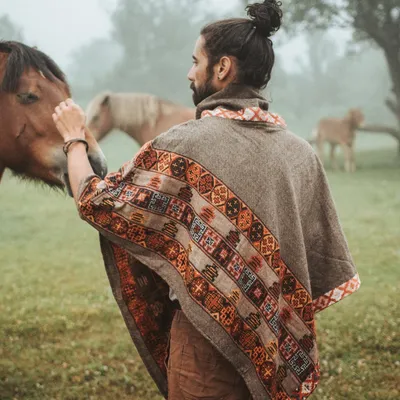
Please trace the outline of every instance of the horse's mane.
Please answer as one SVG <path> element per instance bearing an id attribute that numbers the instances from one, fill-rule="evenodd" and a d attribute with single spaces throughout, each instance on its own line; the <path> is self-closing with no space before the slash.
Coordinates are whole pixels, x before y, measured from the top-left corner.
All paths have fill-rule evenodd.
<path id="1" fill-rule="evenodd" d="M 155 126 L 162 112 L 162 100 L 158 97 L 150 94 L 134 93 L 125 93 L 127 94 L 116 93 L 112 98 L 110 105 L 112 111 L 113 119 L 121 124 L 127 124 L 127 125 L 140 127 L 147 124 L 150 126 Z"/>
<path id="2" fill-rule="evenodd" d="M 66 78 L 64 74 L 55 62 L 48 56 L 36 48 L 30 47 L 22 43 L 14 41 L 0 41 L 0 53 L 8 53 L 9 55 L 6 64 L 4 76 L 3 80 L 0 85 L 0 91 L 11 92 L 16 92 L 20 78 L 26 69 L 32 68 L 42 73 L 49 81 L 54 81 L 54 77 L 67 84 Z"/>
<path id="3" fill-rule="evenodd" d="M 95 97 L 90 104 L 88 110 L 88 114 L 89 120 L 108 96 L 108 100 L 114 122 L 119 125 L 123 125 L 131 127 L 140 127 L 147 124 L 154 127 L 161 115 L 168 115 L 183 107 L 182 106 L 154 95 L 142 93 L 118 93 L 104 92 Z"/>

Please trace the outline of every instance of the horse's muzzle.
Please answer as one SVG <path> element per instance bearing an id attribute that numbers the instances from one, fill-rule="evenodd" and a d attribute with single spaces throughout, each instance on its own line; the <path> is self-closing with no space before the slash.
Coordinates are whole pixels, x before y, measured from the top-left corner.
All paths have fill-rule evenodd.
<path id="1" fill-rule="evenodd" d="M 106 176 L 108 168 L 107 165 L 106 160 L 104 156 L 92 155 L 89 154 L 88 158 L 93 170 L 95 174 L 103 178 Z"/>

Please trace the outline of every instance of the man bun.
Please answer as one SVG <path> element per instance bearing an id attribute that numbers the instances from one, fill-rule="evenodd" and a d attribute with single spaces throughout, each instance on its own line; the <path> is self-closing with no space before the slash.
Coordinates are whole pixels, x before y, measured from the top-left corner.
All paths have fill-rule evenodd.
<path id="1" fill-rule="evenodd" d="M 264 36 L 269 38 L 271 36 L 277 31 L 278 31 L 281 25 L 283 13 L 281 9 L 282 1 L 270 0 L 266 0 L 262 3 L 258 3 L 252 4 L 246 7 L 247 14 L 259 33 Z"/>

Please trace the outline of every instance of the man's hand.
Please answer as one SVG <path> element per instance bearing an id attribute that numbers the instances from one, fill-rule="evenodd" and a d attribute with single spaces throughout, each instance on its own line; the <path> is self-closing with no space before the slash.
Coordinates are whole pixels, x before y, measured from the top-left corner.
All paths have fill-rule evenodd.
<path id="1" fill-rule="evenodd" d="M 64 139 L 65 142 L 69 140 L 77 138 L 81 139 L 85 139 L 85 115 L 82 109 L 71 99 L 67 99 L 65 102 L 61 102 L 60 105 L 55 108 L 55 112 L 52 116 L 57 128 Z"/>

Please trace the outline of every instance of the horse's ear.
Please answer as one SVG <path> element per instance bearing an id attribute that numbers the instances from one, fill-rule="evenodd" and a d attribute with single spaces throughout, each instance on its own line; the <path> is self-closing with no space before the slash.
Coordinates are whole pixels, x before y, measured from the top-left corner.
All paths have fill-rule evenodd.
<path id="1" fill-rule="evenodd" d="M 110 95 L 106 95 L 101 103 L 102 106 L 105 106 L 109 105 L 110 99 Z"/>

